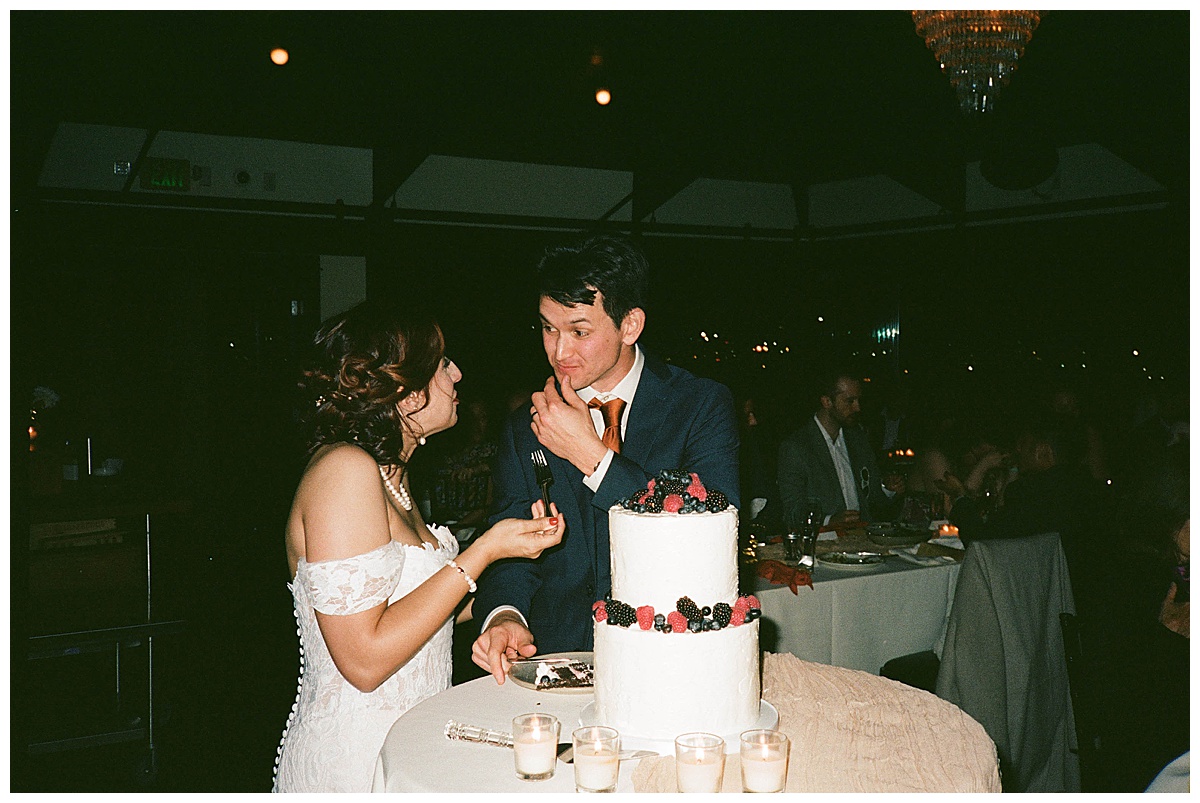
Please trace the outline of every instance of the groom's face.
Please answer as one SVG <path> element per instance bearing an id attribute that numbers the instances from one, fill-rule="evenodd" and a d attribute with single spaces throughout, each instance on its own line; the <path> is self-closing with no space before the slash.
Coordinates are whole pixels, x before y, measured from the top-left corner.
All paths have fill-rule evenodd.
<path id="1" fill-rule="evenodd" d="M 544 349 L 555 376 L 560 382 L 568 375 L 575 390 L 590 386 L 601 392 L 611 390 L 628 371 L 629 366 L 623 364 L 623 334 L 604 310 L 602 294 L 598 292 L 592 305 L 565 306 L 545 296 L 541 298 L 539 306 Z"/>

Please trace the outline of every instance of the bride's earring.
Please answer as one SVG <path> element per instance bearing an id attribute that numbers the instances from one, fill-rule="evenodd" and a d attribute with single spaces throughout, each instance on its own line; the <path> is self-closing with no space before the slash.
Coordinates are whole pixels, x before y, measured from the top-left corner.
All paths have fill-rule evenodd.
<path id="1" fill-rule="evenodd" d="M 419 436 L 421 437 L 418 437 L 417 441 L 419 445 L 424 446 L 427 442 L 426 438 L 423 436 Z"/>

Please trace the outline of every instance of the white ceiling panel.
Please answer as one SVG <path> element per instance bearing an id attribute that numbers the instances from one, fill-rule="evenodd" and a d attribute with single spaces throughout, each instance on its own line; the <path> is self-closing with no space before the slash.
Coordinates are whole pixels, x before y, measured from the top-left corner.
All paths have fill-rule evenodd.
<path id="1" fill-rule="evenodd" d="M 855 226 L 935 216 L 944 210 L 936 203 L 883 174 L 813 185 L 809 189 L 809 224 L 815 228 Z"/>
<path id="2" fill-rule="evenodd" d="M 793 229 L 799 224 L 791 187 L 785 184 L 698 178 L 654 211 L 653 216 L 656 223 L 713 227 L 750 227 L 754 229 Z"/>
<path id="3" fill-rule="evenodd" d="M 304 203 L 333 204 L 340 200 L 347 206 L 369 206 L 371 199 L 373 153 L 370 149 L 244 137 L 222 136 L 163 130 L 158 132 L 147 156 L 187 160 L 194 166 L 202 168 L 203 178 L 192 182 L 188 195 Z M 155 190 L 141 190 L 136 182 L 133 190 L 151 193 Z M 249 180 L 239 184 L 238 173 Z"/>
<path id="4" fill-rule="evenodd" d="M 1035 187 L 1021 190 L 1008 190 L 995 187 L 982 176 L 979 162 L 972 162 L 966 168 L 966 211 L 979 211 L 1033 206 L 1166 191 L 1164 187 L 1101 145 L 1091 143 L 1057 148 L 1058 165 L 1053 175 Z"/>
<path id="5" fill-rule="evenodd" d="M 409 177 L 394 195 L 396 208 L 452 213 L 490 214 L 507 216 L 599 220 L 631 194 L 633 187 L 633 172 L 431 155 Z M 631 221 L 631 205 L 627 202 L 607 220 Z"/>
<path id="6" fill-rule="evenodd" d="M 134 163 L 145 141 L 146 133 L 144 129 L 73 123 L 59 123 L 53 137 L 39 179 L 39 186 L 49 188 L 109 191 L 122 191 L 128 177 L 114 173 L 114 162 Z"/>

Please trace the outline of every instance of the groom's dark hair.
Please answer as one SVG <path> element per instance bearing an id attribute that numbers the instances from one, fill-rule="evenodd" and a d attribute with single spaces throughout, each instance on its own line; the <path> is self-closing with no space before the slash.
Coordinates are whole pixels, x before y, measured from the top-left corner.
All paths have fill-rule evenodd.
<path id="1" fill-rule="evenodd" d="M 589 237 L 576 244 L 547 248 L 537 268 L 539 297 L 546 297 L 566 306 L 593 305 L 597 292 L 602 294 L 605 313 L 619 326 L 633 308 L 645 308 L 648 282 L 648 264 L 644 255 L 629 240 L 613 235 L 601 234 Z"/>

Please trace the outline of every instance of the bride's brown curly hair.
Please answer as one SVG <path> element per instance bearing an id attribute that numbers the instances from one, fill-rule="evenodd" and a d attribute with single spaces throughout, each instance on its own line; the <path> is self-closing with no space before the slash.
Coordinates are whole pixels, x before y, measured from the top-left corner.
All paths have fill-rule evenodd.
<path id="1" fill-rule="evenodd" d="M 324 323 L 313 338 L 317 353 L 314 366 L 306 371 L 300 385 L 307 398 L 303 406 L 314 429 L 308 445 L 310 454 L 324 444 L 350 442 L 370 452 L 378 464 L 403 466 L 403 431 L 415 438 L 421 435 L 399 411 L 398 404 L 414 393 L 423 393 L 429 386 L 444 356 L 444 336 L 434 319 L 425 313 L 375 301 L 365 301 Z"/>

